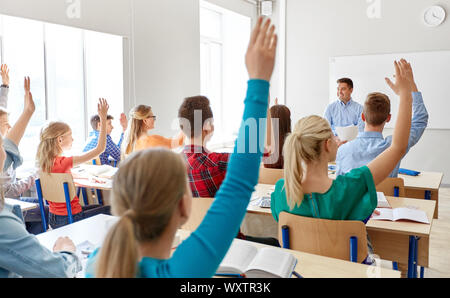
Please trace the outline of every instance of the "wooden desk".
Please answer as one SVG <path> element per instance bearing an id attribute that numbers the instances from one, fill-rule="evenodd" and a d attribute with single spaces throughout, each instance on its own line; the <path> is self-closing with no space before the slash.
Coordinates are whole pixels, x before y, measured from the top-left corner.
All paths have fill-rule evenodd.
<path id="1" fill-rule="evenodd" d="M 95 189 L 96 191 L 97 199 L 99 204 L 102 205 L 104 204 L 103 195 L 102 191 L 110 191 L 112 188 L 112 178 L 113 174 L 117 171 L 117 168 L 110 167 L 111 171 L 100 177 L 93 175 L 92 172 L 95 172 L 95 168 L 103 167 L 105 166 L 83 164 L 79 166 L 72 169 L 72 174 L 74 178 L 74 182 L 75 186 L 80 188 L 77 194 L 78 197 L 80 197 L 80 190 L 84 198 L 89 202 L 91 201 L 91 197 L 89 193 L 85 188 Z"/>
<path id="2" fill-rule="evenodd" d="M 432 200 L 436 202 L 436 207 L 432 218 L 438 219 L 438 210 L 439 190 L 443 177 L 443 173 L 433 172 L 422 172 L 417 176 L 412 176 L 399 174 L 398 177 L 404 179 L 405 191 L 405 197 L 410 198 L 424 199 L 428 200 Z M 335 179 L 337 176 L 329 171 L 329 178 Z"/>
<path id="3" fill-rule="evenodd" d="M 401 272 L 379 267 L 365 265 L 337 259 L 325 257 L 293 250 L 283 249 L 285 248 L 279 248 L 279 249 L 288 251 L 296 257 L 298 261 L 295 271 L 299 273 L 302 277 L 309 278 L 371 278 L 375 277 L 388 278 L 399 278 Z M 191 231 L 179 230 L 179 234 L 183 240 L 190 236 Z M 267 245 L 254 242 L 250 242 L 255 246 L 260 248 L 263 247 L 267 247 Z M 243 241 L 245 240 L 235 239 L 232 241 Z"/>
<path id="4" fill-rule="evenodd" d="M 392 197 L 386 197 L 390 204 L 394 208 L 412 206 L 425 211 L 430 222 L 430 225 L 414 222 L 410 222 L 402 221 L 398 222 L 374 220 L 369 220 L 366 227 L 374 249 L 375 254 L 379 255 L 383 259 L 394 261 L 403 264 L 408 264 L 409 269 L 408 277 L 417 277 L 417 265 L 424 267 L 429 267 L 429 243 L 434 214 L 436 206 L 436 202 L 431 200 L 427 200 Z M 423 275 L 423 270 L 421 267 L 421 275 Z"/>
<path id="5" fill-rule="evenodd" d="M 414 176 L 404 175 L 399 174 L 398 177 L 403 178 L 405 186 L 405 196 L 409 198 L 414 198 L 432 200 L 436 202 L 436 206 L 433 218 L 438 218 L 438 212 L 439 190 L 443 177 L 443 173 L 433 172 L 422 172 L 418 176 Z"/>
<path id="6" fill-rule="evenodd" d="M 372 277 L 395 278 L 400 277 L 400 272 L 387 269 L 364 265 L 300 252 L 289 250 L 298 260 L 296 271 L 305 277 L 336 277 L 340 278 L 347 277 L 359 278 L 364 277 Z M 92 243 L 96 247 L 100 247 L 109 229 L 117 221 L 117 217 L 100 214 L 96 216 L 80 221 L 74 223 L 70 225 L 38 235 L 37 238 L 43 246 L 51 250 L 55 242 L 59 237 L 66 236 L 70 237 L 77 246 L 86 240 Z M 178 230 L 181 239 L 185 239 L 190 235 L 189 231 Z M 84 269 L 76 276 L 84 278 Z M 263 247 L 264 244 L 252 243 L 259 247 Z M 83 269 L 87 260 L 83 260 Z M 234 241 L 243 241 L 236 238 Z"/>
<path id="7" fill-rule="evenodd" d="M 33 203 L 23 202 L 19 200 L 7 198 L 5 198 L 5 203 L 7 203 L 9 205 L 19 205 L 22 211 L 23 212 L 40 207 L 38 203 Z"/>
<path id="8" fill-rule="evenodd" d="M 97 248 L 101 246 L 106 235 L 109 230 L 118 218 L 113 216 L 101 214 L 64 226 L 60 228 L 43 233 L 36 236 L 40 243 L 45 247 L 52 251 L 53 251 L 53 245 L 58 238 L 68 236 L 74 243 L 77 246 L 85 241 L 89 241 Z M 84 278 L 85 267 L 86 265 L 87 259 L 77 252 L 81 259 L 83 268 L 82 271 L 77 274 L 77 277 Z"/>
<path id="9" fill-rule="evenodd" d="M 416 265 L 423 267 L 429 267 L 429 242 L 433 220 L 433 216 L 436 208 L 436 201 L 430 200 L 391 197 L 387 196 L 387 199 L 393 208 L 405 206 L 412 206 L 425 211 L 430 221 L 430 225 L 414 222 L 398 222 L 371 220 L 367 223 L 366 227 L 374 248 L 375 253 L 383 259 L 394 261 L 403 264 L 407 264 L 411 261 L 413 257 L 416 259 Z M 261 208 L 250 203 L 248 209 L 248 213 L 266 216 L 271 215 L 271 208 Z M 256 188 L 254 197 L 265 195 L 273 191 L 273 186 L 269 185 L 259 184 Z M 279 237 L 274 233 L 276 222 L 272 222 L 268 223 L 267 220 L 261 219 L 265 226 L 260 228 L 267 231 L 271 231 L 271 234 L 264 235 L 267 237 Z M 417 258 L 409 254 L 412 247 L 410 247 L 410 241 L 415 245 L 417 253 Z M 255 222 L 254 218 L 252 223 L 246 224 L 250 226 Z M 249 228 L 248 232 L 253 232 Z M 410 272 L 414 272 L 413 267 Z"/>

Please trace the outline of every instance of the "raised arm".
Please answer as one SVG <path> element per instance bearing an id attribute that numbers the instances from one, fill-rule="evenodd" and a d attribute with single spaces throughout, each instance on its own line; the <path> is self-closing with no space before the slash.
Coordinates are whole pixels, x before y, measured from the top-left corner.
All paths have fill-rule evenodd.
<path id="1" fill-rule="evenodd" d="M 106 131 L 107 117 L 109 106 L 106 99 L 100 98 L 98 105 L 98 114 L 100 118 L 100 131 L 98 140 L 97 147 L 89 151 L 82 155 L 73 157 L 73 166 L 83 163 L 87 162 L 95 158 L 105 151 L 106 147 Z"/>
<path id="2" fill-rule="evenodd" d="M 258 129 L 260 119 L 266 118 L 268 102 L 269 83 L 274 65 L 277 38 L 273 26 L 269 29 L 270 19 L 262 26 L 262 18 L 260 18 L 252 34 L 246 57 L 246 63 L 250 79 L 245 104 L 243 119 L 233 154 L 230 158 L 226 177 L 220 188 L 212 205 L 198 229 L 186 240 L 180 245 L 173 255 L 173 267 L 168 269 L 173 276 L 182 277 L 210 277 L 214 274 L 237 233 L 245 214 L 252 193 L 257 182 L 262 153 L 260 146 L 264 140 L 264 133 L 260 136 Z M 246 129 L 250 125 L 250 135 L 246 135 Z M 240 147 L 245 147 L 245 152 L 238 151 Z M 255 145 L 250 142 L 259 142 Z M 238 145 L 242 143 L 246 146 Z M 256 151 L 251 150 L 256 147 Z"/>
<path id="3" fill-rule="evenodd" d="M 2 83 L 0 89 L 0 108 L 8 109 L 7 108 L 8 97 L 9 89 L 9 85 L 10 81 L 9 76 L 9 70 L 7 66 L 8 65 L 2 64 L 0 70 L 0 74 L 2 78 Z"/>
<path id="4" fill-rule="evenodd" d="M 31 85 L 29 77 L 25 77 L 24 82 L 24 88 L 25 92 L 24 101 L 24 107 L 23 111 L 21 115 L 14 125 L 9 131 L 5 137 L 9 139 L 18 146 L 23 136 L 27 126 L 35 110 L 35 104 L 33 100 L 32 94 L 30 90 L 30 85 Z"/>
<path id="5" fill-rule="evenodd" d="M 396 122 L 391 146 L 370 163 L 369 162 L 368 166 L 372 174 L 375 185 L 379 184 L 381 182 L 389 175 L 407 151 L 409 137 L 411 126 L 412 104 L 412 89 L 411 82 L 412 72 L 411 65 L 405 60 L 403 59 L 399 62 L 395 61 L 395 84 L 393 83 L 386 77 L 386 81 L 393 91 L 400 96 L 400 100 L 398 112 L 398 117 Z"/>

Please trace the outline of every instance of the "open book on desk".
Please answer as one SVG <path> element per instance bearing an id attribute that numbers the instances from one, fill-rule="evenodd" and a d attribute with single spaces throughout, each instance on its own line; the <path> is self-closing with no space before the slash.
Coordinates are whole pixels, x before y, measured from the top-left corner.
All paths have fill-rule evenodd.
<path id="1" fill-rule="evenodd" d="M 402 207 L 400 208 L 396 208 L 392 209 L 386 208 L 376 208 L 381 213 L 378 215 L 373 215 L 371 219 L 374 220 L 385 220 L 396 221 L 403 220 L 419 222 L 421 223 L 430 224 L 429 220 L 425 212 L 422 210 L 406 207 Z"/>
<path id="2" fill-rule="evenodd" d="M 268 247 L 258 248 L 249 242 L 241 240 L 234 240 L 231 246 L 219 267 L 217 271 L 217 275 L 238 274 L 244 275 L 249 278 L 289 278 L 292 274 L 298 260 L 289 252 L 276 247 Z"/>

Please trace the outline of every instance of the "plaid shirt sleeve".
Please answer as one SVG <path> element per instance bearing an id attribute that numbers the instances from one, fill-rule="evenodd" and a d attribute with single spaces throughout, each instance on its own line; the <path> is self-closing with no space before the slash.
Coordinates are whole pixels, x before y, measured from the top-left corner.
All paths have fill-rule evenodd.
<path id="1" fill-rule="evenodd" d="M 106 149 L 104 153 L 106 156 L 106 161 L 105 163 L 102 159 L 102 164 L 104 164 L 108 162 L 108 156 L 111 155 L 114 160 L 119 161 L 120 161 L 121 152 L 120 151 L 120 145 L 116 145 L 113 141 L 110 135 L 107 136 Z M 119 142 L 119 144 L 120 144 L 122 140 L 122 136 L 121 139 Z"/>

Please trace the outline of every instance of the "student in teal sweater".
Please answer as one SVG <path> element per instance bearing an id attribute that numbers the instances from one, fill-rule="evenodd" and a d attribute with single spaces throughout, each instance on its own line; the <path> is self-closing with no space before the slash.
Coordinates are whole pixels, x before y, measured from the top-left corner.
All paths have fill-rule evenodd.
<path id="1" fill-rule="evenodd" d="M 171 255 L 172 244 L 177 230 L 187 221 L 190 213 L 192 197 L 189 185 L 187 181 L 186 166 L 182 156 L 165 149 L 150 149 L 135 153 L 122 163 L 114 179 L 112 207 L 113 213 L 121 218 L 116 225 L 112 227 L 104 241 L 102 248 L 91 256 L 87 268 L 87 276 L 108 277 L 212 277 L 215 273 L 238 231 L 245 214 L 252 193 L 257 182 L 262 153 L 259 146 L 248 142 L 254 138 L 246 135 L 247 122 L 257 121 L 266 118 L 268 102 L 269 82 L 274 66 L 277 38 L 269 20 L 263 22 L 261 17 L 252 33 L 246 57 L 246 63 L 250 79 L 247 94 L 243 119 L 235 150 L 231 156 L 226 177 L 202 223 Z M 260 137 L 259 131 L 250 131 L 256 136 L 257 142 L 264 143 L 264 137 Z M 245 145 L 245 153 L 239 150 Z"/>
<path id="2" fill-rule="evenodd" d="M 278 221 L 279 213 L 283 211 L 308 217 L 336 220 L 356 220 L 365 221 L 370 217 L 377 205 L 377 198 L 375 186 L 384 180 L 392 171 L 406 152 L 407 148 L 411 125 L 412 101 L 411 85 L 408 80 L 412 73 L 410 64 L 402 59 L 399 63 L 395 62 L 396 80 L 392 87 L 397 90 L 400 97 L 399 111 L 391 146 L 366 166 L 354 169 L 348 173 L 333 180 L 328 177 L 328 163 L 335 160 L 338 147 L 337 141 L 327 120 L 318 116 L 312 116 L 304 118 L 298 121 L 292 134 L 286 139 L 284 149 L 285 166 L 284 173 L 285 178 L 276 183 L 275 190 L 272 195 L 271 206 L 273 217 Z"/>

